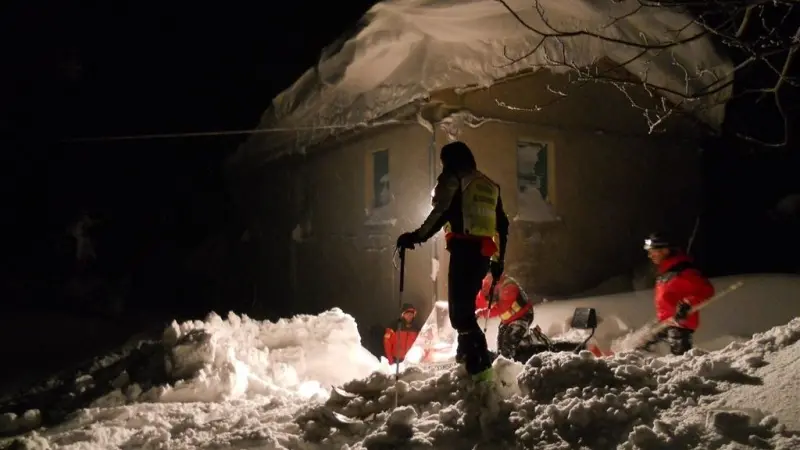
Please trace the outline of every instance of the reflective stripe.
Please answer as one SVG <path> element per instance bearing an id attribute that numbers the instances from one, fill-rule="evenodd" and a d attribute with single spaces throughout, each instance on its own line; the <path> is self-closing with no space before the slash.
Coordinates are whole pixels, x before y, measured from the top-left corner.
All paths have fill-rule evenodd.
<path id="1" fill-rule="evenodd" d="M 524 305 L 522 305 L 517 301 L 515 301 L 508 310 L 500 315 L 501 320 L 505 321 L 506 320 L 507 320 L 522 309 Z"/>

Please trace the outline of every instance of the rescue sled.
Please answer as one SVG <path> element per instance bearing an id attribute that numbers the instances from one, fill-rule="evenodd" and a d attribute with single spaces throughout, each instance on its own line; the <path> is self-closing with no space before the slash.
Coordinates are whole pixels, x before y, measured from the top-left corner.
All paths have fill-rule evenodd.
<path id="1" fill-rule="evenodd" d="M 583 330 L 588 330 L 590 334 L 581 341 L 561 340 L 552 339 L 545 334 L 538 325 L 531 329 L 531 335 L 535 340 L 524 344 L 519 348 L 516 360 L 525 364 L 531 357 L 537 354 L 547 352 L 570 352 L 577 353 L 581 351 L 589 349 L 589 341 L 594 337 L 598 323 L 596 311 L 594 308 L 575 308 L 570 325 L 572 329 Z"/>

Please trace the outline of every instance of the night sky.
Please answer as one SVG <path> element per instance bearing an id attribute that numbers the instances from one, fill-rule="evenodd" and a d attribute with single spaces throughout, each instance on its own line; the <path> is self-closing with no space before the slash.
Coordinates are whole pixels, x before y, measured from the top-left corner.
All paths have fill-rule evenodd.
<path id="1" fill-rule="evenodd" d="M 211 137 L 71 144 L 62 142 L 68 138 L 246 129 L 254 128 L 273 96 L 290 85 L 316 61 L 322 49 L 355 24 L 373 2 L 249 2 L 249 6 L 216 3 L 136 2 L 4 2 L 0 25 L 5 69 L 0 73 L 3 189 L 5 196 L 4 232 L 8 239 L 3 250 L 3 297 L 6 305 L 58 304 L 59 287 L 71 275 L 67 228 L 84 210 L 104 221 L 98 229 L 98 258 L 102 258 L 101 276 L 117 280 L 133 274 L 133 290 L 140 289 L 138 305 L 191 302 L 191 282 L 180 282 L 178 265 L 211 234 L 243 232 L 223 182 L 220 164 L 246 136 Z M 764 243 L 764 211 L 783 194 L 799 190 L 795 168 L 799 166 L 796 151 L 772 150 L 754 154 L 752 145 L 726 140 L 707 143 L 708 184 L 706 206 L 712 217 L 704 223 L 700 234 L 709 245 L 699 252 L 713 274 L 727 271 L 784 270 L 784 263 L 774 263 L 767 250 L 780 242 Z M 731 109 L 728 128 L 770 130 L 776 116 L 767 105 L 758 110 L 750 103 L 740 103 Z M 191 312 L 207 311 L 208 304 L 197 300 Z M 760 74 L 751 72 L 749 82 L 758 84 Z M 719 225 L 733 220 L 735 226 Z"/>
<path id="2" fill-rule="evenodd" d="M 63 241 L 69 225 L 84 209 L 102 220 L 97 258 L 104 258 L 103 273 L 113 279 L 131 271 L 161 277 L 159 297 L 168 298 L 176 293 L 166 280 L 174 275 L 174 266 L 209 235 L 224 229 L 235 231 L 234 217 L 219 166 L 246 136 L 65 144 L 64 138 L 253 129 L 274 96 L 289 85 L 317 61 L 320 51 L 358 21 L 372 2 L 251 2 L 234 7 L 220 3 L 134 2 L 45 2 L 4 3 L 2 18 L 4 65 L 2 87 L 3 176 L 6 205 L 15 211 L 4 220 L 5 233 L 15 236 L 3 253 L 5 279 L 61 279 L 71 256 Z M 28 297 L 32 289 L 42 298 L 52 298 L 51 292 L 41 286 L 21 291 Z"/>

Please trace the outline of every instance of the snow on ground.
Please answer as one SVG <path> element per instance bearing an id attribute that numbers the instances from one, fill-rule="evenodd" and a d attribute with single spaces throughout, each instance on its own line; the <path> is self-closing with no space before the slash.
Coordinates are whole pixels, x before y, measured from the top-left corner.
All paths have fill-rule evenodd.
<path id="1" fill-rule="evenodd" d="M 701 325 L 694 337 L 695 344 L 708 350 L 718 350 L 732 342 L 749 339 L 751 335 L 785 323 L 788 318 L 800 316 L 800 304 L 797 300 L 800 289 L 800 276 L 791 274 L 750 274 L 744 275 L 717 277 L 710 279 L 718 294 L 738 281 L 744 281 L 743 286 L 701 311 Z M 654 317 L 653 290 L 642 290 L 625 293 L 549 302 L 538 305 L 535 310 L 535 321 L 547 335 L 558 335 L 568 331 L 568 324 L 576 307 L 592 307 L 596 309 L 600 321 L 596 334 L 598 345 L 604 349 L 611 349 L 614 340 L 644 325 Z"/>
<path id="2" fill-rule="evenodd" d="M 250 320 L 231 313 L 226 321 L 214 314 L 205 322 L 189 322 L 179 325 L 175 322 L 165 333 L 164 342 L 172 348 L 168 370 L 177 376 L 196 374 L 190 382 L 180 384 L 159 394 L 162 401 L 214 401 L 232 399 L 262 394 L 306 398 L 319 394 L 326 395 L 330 385 L 337 385 L 371 372 L 379 367 L 377 359 L 362 347 L 355 320 L 338 309 L 315 316 L 297 316 L 290 320 L 283 319 L 273 324 Z"/>
<path id="3" fill-rule="evenodd" d="M 273 323 L 257 321 L 230 313 L 225 320 L 213 313 L 205 321 L 173 322 L 158 341 L 143 341 L 91 362 L 81 369 L 63 374 L 19 396 L 3 398 L 0 404 L 0 434 L 60 422 L 75 410 L 86 407 L 109 408 L 138 402 L 157 403 L 172 403 L 258 401 L 272 402 L 275 397 L 288 404 L 300 403 L 328 396 L 332 386 L 379 371 L 389 369 L 362 347 L 354 319 L 337 308 L 316 316 L 303 315 Z"/>
<path id="4" fill-rule="evenodd" d="M 524 71 L 545 69 L 563 73 L 575 67 L 587 67 L 605 58 L 621 66 L 653 85 L 688 94 L 706 91 L 709 87 L 722 85 L 733 76 L 733 67 L 730 61 L 718 53 L 703 27 L 678 8 L 644 7 L 634 0 L 506 0 L 506 4 L 527 24 L 541 33 L 534 32 L 522 24 L 499 2 L 492 0 L 457 2 L 450 0 L 386 0 L 376 4 L 366 13 L 360 25 L 324 50 L 319 61 L 291 86 L 274 99 L 271 108 L 263 114 L 259 128 L 298 128 L 284 138 L 275 134 L 253 136 L 239 152 L 275 156 L 278 151 L 300 151 L 325 137 L 332 127 L 351 128 L 377 120 L 391 120 L 393 112 L 402 115 L 403 107 L 441 90 L 474 86 L 489 86 L 504 78 Z M 672 99 L 689 108 L 695 108 L 699 117 L 717 128 L 724 120 L 724 105 L 731 93 L 731 89 L 722 89 L 719 93 L 691 103 L 680 97 Z M 654 50 L 641 54 L 638 47 L 626 44 L 676 43 L 682 40 L 690 41 L 665 50 Z M 555 31 L 575 35 L 541 38 Z"/>
<path id="5" fill-rule="evenodd" d="M 710 278 L 718 294 L 740 280 L 744 285 L 701 312 L 701 326 L 694 338 L 696 345 L 708 350 L 722 349 L 730 343 L 747 340 L 753 334 L 785 323 L 788 318 L 800 316 L 800 302 L 795 301 L 800 290 L 800 276 L 791 274 L 750 274 Z M 579 342 L 586 338 L 588 332 L 569 328 L 575 308 L 591 307 L 596 309 L 599 323 L 593 341 L 604 351 L 615 350 L 614 342 L 646 324 L 654 318 L 653 289 L 615 294 L 544 302 L 535 307 L 534 325 L 539 325 L 545 334 L 557 340 Z M 455 342 L 452 329 L 437 322 L 437 313 L 434 309 L 424 325 L 430 327 L 444 341 Z M 495 351 L 499 318 L 492 318 L 487 323 L 487 341 L 491 350 Z M 418 339 L 409 352 L 409 359 L 419 358 L 423 353 L 424 340 Z M 454 358 L 454 349 L 449 348 L 438 353 Z M 446 309 L 446 303 L 437 301 L 437 309 L 440 302 Z M 663 353 L 667 350 L 662 346 L 659 351 Z"/>
<path id="6" fill-rule="evenodd" d="M 754 375 L 762 379 L 763 383 L 738 386 L 732 389 L 718 401 L 717 405 L 721 407 L 746 408 L 755 405 L 769 405 L 770 411 L 791 430 L 800 432 L 800 343 L 795 343 L 783 351 L 767 355 L 764 360 L 765 366 L 755 370 Z M 759 362 L 757 357 L 753 362 Z M 760 364 L 754 364 L 755 368 Z"/>
<path id="7" fill-rule="evenodd" d="M 462 370 L 405 369 L 395 387 L 392 371 L 362 349 L 353 319 L 337 309 L 315 316 L 301 316 L 271 324 L 229 314 L 227 320 L 213 315 L 206 321 L 172 325 L 158 343 L 161 353 L 151 350 L 137 364 L 115 357 L 74 380 L 73 394 L 87 391 L 92 382 L 106 384 L 103 394 L 59 423 L 26 434 L 17 440 L 18 448 L 40 449 L 129 448 L 178 449 L 201 448 L 326 449 L 447 449 L 476 448 L 597 449 L 800 449 L 797 422 L 800 406 L 794 397 L 800 340 L 800 317 L 757 335 L 714 352 L 697 349 L 682 357 L 650 355 L 634 352 L 597 359 L 588 352 L 534 355 L 525 365 L 499 358 L 495 363 L 497 388 L 488 409 L 480 407 Z M 751 286 L 787 288 L 780 278 L 756 277 L 745 281 Z M 36 405 L 30 402 L 13 413 L 36 421 Z M 778 306 L 760 291 L 750 291 L 752 304 Z M 8 413 L 0 415 L 0 428 L 19 420 Z M 161 368 L 163 381 L 146 378 Z M 342 386 L 328 393 L 330 384 Z M 400 407 L 392 409 L 396 394 Z"/>

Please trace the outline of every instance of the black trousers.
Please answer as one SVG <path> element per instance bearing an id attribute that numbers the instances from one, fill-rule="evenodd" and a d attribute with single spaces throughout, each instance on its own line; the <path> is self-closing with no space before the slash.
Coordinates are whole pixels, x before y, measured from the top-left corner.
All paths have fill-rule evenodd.
<path id="1" fill-rule="evenodd" d="M 448 295 L 449 317 L 452 325 L 458 333 L 458 341 L 457 358 L 465 363 L 467 371 L 470 375 L 477 374 L 491 367 L 492 358 L 489 353 L 485 336 L 478 323 L 475 313 L 475 307 L 476 297 L 482 286 L 482 282 L 488 271 L 489 265 L 489 258 L 481 255 L 481 244 L 478 242 L 453 239 L 447 244 L 450 255 L 448 275 Z"/>
<path id="2" fill-rule="evenodd" d="M 659 342 L 664 342 L 669 345 L 671 353 L 675 355 L 681 355 L 692 349 L 693 346 L 692 339 L 694 331 L 686 328 L 672 326 L 665 329 L 655 336 L 642 347 L 644 349 L 649 351 L 652 347 L 654 345 Z"/>

